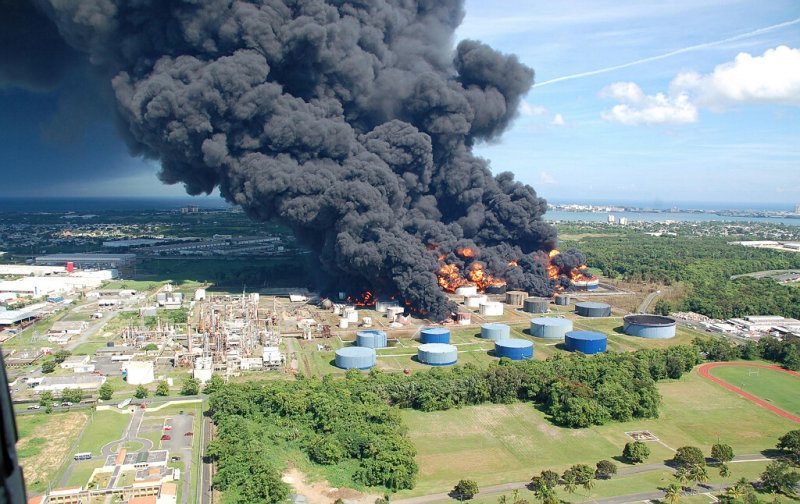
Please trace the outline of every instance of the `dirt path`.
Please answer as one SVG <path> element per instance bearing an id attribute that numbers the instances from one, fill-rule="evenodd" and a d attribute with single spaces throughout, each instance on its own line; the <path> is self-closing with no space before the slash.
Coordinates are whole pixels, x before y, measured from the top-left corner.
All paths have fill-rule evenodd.
<path id="1" fill-rule="evenodd" d="M 753 367 L 769 369 L 789 374 L 796 377 L 800 378 L 800 373 L 787 370 L 775 365 L 769 365 L 753 363 L 733 362 L 718 362 L 701 365 L 698 371 L 700 375 L 749 400 L 768 410 L 773 412 L 787 419 L 800 423 L 800 417 L 794 415 L 782 409 L 775 406 L 764 400 L 746 392 L 739 388 L 734 386 L 723 380 L 711 375 L 710 370 L 716 367 L 731 366 Z"/>
<path id="2" fill-rule="evenodd" d="M 283 475 L 282 480 L 291 486 L 293 493 L 306 497 L 308 504 L 332 504 L 336 499 L 341 499 L 348 504 L 374 504 L 375 500 L 383 496 L 377 495 L 365 494 L 352 489 L 331 487 L 327 481 L 323 481 L 312 483 L 307 483 L 305 474 L 295 468 L 291 468 Z"/>

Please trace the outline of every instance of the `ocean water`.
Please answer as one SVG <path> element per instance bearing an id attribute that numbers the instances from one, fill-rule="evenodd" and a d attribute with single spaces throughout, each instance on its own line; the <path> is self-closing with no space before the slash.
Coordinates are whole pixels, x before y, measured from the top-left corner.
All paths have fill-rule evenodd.
<path id="1" fill-rule="evenodd" d="M 560 198 L 545 198 L 549 204 L 573 204 L 603 206 L 614 206 L 633 207 L 641 209 L 667 210 L 674 208 L 689 210 L 729 210 L 744 211 L 748 210 L 759 211 L 793 211 L 796 203 L 786 202 L 705 202 L 683 201 L 645 200 L 620 200 L 602 199 L 568 200 Z"/>
<path id="2" fill-rule="evenodd" d="M 635 212 L 580 212 L 548 211 L 544 216 L 545 221 L 562 221 L 573 222 L 578 221 L 601 222 L 607 222 L 608 215 L 614 215 L 618 221 L 621 216 L 628 219 L 629 223 L 638 222 L 665 222 L 669 221 L 690 222 L 743 222 L 780 224 L 796 226 L 800 225 L 800 218 L 757 217 L 723 216 L 706 213 L 689 213 L 681 212 L 659 213 Z"/>

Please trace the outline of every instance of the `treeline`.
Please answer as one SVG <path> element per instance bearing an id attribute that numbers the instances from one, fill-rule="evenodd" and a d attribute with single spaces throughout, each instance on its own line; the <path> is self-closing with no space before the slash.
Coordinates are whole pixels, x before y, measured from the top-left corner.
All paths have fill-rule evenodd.
<path id="1" fill-rule="evenodd" d="M 791 269 L 800 268 L 800 255 L 772 250 L 728 245 L 725 238 L 701 237 L 655 237 L 635 234 L 621 236 L 587 238 L 571 245 L 576 246 L 586 255 L 589 266 L 601 270 L 604 276 L 632 281 L 656 282 L 669 285 L 681 281 L 690 287 L 686 298 L 674 306 L 662 301 L 659 305 L 659 311 L 693 311 L 714 318 L 722 319 L 747 315 L 771 314 L 789 317 L 800 317 L 800 289 L 778 284 L 771 280 L 746 277 L 730 280 L 731 276 L 767 270 Z"/>
<path id="2" fill-rule="evenodd" d="M 773 337 L 763 337 L 757 342 L 749 341 L 742 345 L 738 345 L 728 340 L 720 338 L 695 338 L 693 345 L 699 349 L 706 360 L 723 362 L 741 359 L 750 360 L 764 359 L 777 363 L 789 370 L 800 371 L 800 338 L 788 336 L 780 340 Z"/>

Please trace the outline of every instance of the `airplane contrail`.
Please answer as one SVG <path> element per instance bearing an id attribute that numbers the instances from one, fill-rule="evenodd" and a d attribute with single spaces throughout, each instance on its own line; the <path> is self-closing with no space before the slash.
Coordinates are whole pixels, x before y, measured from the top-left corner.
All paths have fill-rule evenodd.
<path id="1" fill-rule="evenodd" d="M 742 34 L 720 40 L 694 45 L 675 50 L 659 55 L 649 57 L 625 63 L 590 71 L 573 74 L 555 78 L 534 84 L 534 87 L 540 87 L 546 85 L 564 81 L 577 79 L 609 72 L 637 65 L 667 58 L 675 55 L 706 48 L 750 37 L 800 23 L 800 17 L 789 21 L 761 28 Z"/>

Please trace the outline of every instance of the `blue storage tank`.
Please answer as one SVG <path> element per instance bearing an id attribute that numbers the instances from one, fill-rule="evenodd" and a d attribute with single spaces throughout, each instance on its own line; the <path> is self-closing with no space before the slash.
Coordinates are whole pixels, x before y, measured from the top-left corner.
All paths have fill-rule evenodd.
<path id="1" fill-rule="evenodd" d="M 369 369 L 375 365 L 376 361 L 376 353 L 373 348 L 359 347 L 346 347 L 336 350 L 335 355 L 335 365 L 342 369 L 359 369 L 364 370 Z"/>
<path id="2" fill-rule="evenodd" d="M 384 331 L 374 330 L 367 330 L 365 331 L 358 331 L 356 335 L 356 343 L 358 347 L 377 348 L 382 348 L 387 347 L 387 336 Z"/>
<path id="3" fill-rule="evenodd" d="M 572 331 L 565 334 L 565 345 L 567 350 L 580 352 L 589 355 L 607 351 L 607 336 L 603 333 L 591 331 Z"/>
<path id="4" fill-rule="evenodd" d="M 493 323 L 489 323 L 481 325 L 481 337 L 490 340 L 497 340 L 510 338 L 510 328 L 507 324 Z"/>
<path id="5" fill-rule="evenodd" d="M 626 334 L 651 339 L 668 339 L 674 337 L 676 330 L 676 320 L 668 317 L 658 315 L 637 314 L 633 315 L 628 315 L 624 317 L 623 332 Z"/>
<path id="6" fill-rule="evenodd" d="M 580 302 L 576 304 L 576 310 L 577 314 L 586 317 L 607 317 L 611 315 L 611 306 L 605 303 L 591 302 Z"/>
<path id="7" fill-rule="evenodd" d="M 533 356 L 533 342 L 523 339 L 508 339 L 503 339 L 495 341 L 495 356 L 502 358 L 505 357 L 515 360 L 531 359 Z"/>
<path id="8" fill-rule="evenodd" d="M 422 363 L 434 366 L 445 366 L 457 363 L 457 348 L 452 345 L 440 343 L 430 343 L 421 345 L 418 349 L 418 360 Z"/>
<path id="9" fill-rule="evenodd" d="M 430 327 L 421 329 L 420 342 L 424 344 L 433 343 L 450 344 L 450 330 L 445 328 L 437 327 Z"/>
<path id="10" fill-rule="evenodd" d="M 542 338 L 553 339 L 563 339 L 566 333 L 573 330 L 573 323 L 570 319 L 549 317 L 543 317 L 541 318 L 535 318 L 531 320 L 530 331 L 531 335 Z"/>

